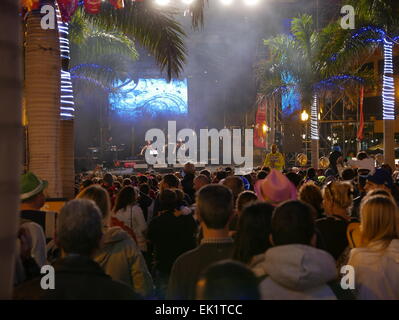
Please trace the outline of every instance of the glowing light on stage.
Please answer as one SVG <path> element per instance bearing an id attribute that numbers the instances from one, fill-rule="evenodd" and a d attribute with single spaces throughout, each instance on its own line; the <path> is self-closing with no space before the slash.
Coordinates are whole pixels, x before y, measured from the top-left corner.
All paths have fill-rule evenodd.
<path id="1" fill-rule="evenodd" d="M 383 88 L 382 92 L 383 100 L 383 120 L 395 120 L 395 84 L 393 74 L 394 74 L 393 57 L 393 42 L 388 40 L 384 37 L 384 65 Z"/>
<path id="2" fill-rule="evenodd" d="M 155 3 L 160 6 L 165 6 L 169 4 L 170 2 L 170 0 L 155 0 Z"/>
<path id="3" fill-rule="evenodd" d="M 224 5 L 230 5 L 235 1 L 233 0 L 220 0 L 220 2 Z"/>
<path id="4" fill-rule="evenodd" d="M 316 95 L 314 95 L 313 100 L 313 102 L 311 108 L 311 139 L 314 140 L 319 140 L 318 123 L 318 100 Z"/>
<path id="5" fill-rule="evenodd" d="M 254 6 L 258 4 L 259 2 L 259 0 L 244 0 L 244 4 L 248 5 L 249 6 Z"/>

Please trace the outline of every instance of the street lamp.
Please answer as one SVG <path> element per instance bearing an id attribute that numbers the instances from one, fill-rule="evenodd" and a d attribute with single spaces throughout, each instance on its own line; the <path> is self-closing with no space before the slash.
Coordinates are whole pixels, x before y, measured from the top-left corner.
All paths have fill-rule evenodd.
<path id="1" fill-rule="evenodd" d="M 307 137 L 308 125 L 309 115 L 306 110 L 302 110 L 304 111 L 301 114 L 301 121 L 305 122 L 305 133 L 304 137 L 305 147 L 305 154 L 307 157 Z"/>
<path id="2" fill-rule="evenodd" d="M 305 109 L 301 114 L 301 120 L 304 122 L 308 121 L 309 117 L 309 115 Z"/>

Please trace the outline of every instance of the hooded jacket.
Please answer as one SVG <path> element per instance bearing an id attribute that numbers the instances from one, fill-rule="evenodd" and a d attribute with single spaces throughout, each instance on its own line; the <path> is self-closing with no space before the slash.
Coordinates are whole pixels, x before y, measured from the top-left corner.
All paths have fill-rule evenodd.
<path id="1" fill-rule="evenodd" d="M 144 297 L 152 295 L 153 285 L 152 279 L 144 259 L 140 250 L 132 238 L 124 231 L 118 227 L 112 227 L 107 229 L 104 233 L 102 246 L 95 258 L 95 260 L 113 280 L 118 280 L 127 284 L 134 289 L 134 291 Z"/>
<path id="2" fill-rule="evenodd" d="M 366 248 L 356 248 L 351 250 L 350 256 L 348 264 L 354 268 L 355 274 L 355 289 L 357 292 L 357 299 L 366 300 L 374 300 L 378 299 L 389 300 L 399 300 L 399 239 L 394 239 L 385 250 L 381 248 L 381 243 L 377 241 L 372 243 Z"/>
<path id="3" fill-rule="evenodd" d="M 329 253 L 306 245 L 294 244 L 274 247 L 266 251 L 263 267 L 268 276 L 260 283 L 261 296 L 263 300 L 307 300 L 311 299 L 320 300 L 337 300 L 336 296 L 327 284 L 337 278 L 337 273 L 334 259 Z M 258 271 L 260 267 L 258 264 Z"/>

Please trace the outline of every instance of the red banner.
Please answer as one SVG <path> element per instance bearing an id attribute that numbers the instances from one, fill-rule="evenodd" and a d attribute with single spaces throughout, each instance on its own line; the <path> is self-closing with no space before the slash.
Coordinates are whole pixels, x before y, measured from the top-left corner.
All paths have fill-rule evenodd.
<path id="1" fill-rule="evenodd" d="M 364 119 L 363 105 L 364 99 L 364 87 L 362 86 L 360 90 L 360 96 L 359 111 L 360 117 L 359 121 L 359 125 L 357 134 L 357 138 L 360 142 L 361 141 L 364 139 L 364 124 L 365 126 Z"/>
<path id="2" fill-rule="evenodd" d="M 263 99 L 259 102 L 258 107 L 258 109 L 256 115 L 256 122 L 254 130 L 254 146 L 260 148 L 266 148 L 266 141 L 267 127 L 266 118 L 267 106 L 266 101 L 267 100 Z"/>
<path id="3" fill-rule="evenodd" d="M 84 7 L 86 12 L 92 14 L 98 14 L 101 8 L 101 0 L 84 0 Z"/>

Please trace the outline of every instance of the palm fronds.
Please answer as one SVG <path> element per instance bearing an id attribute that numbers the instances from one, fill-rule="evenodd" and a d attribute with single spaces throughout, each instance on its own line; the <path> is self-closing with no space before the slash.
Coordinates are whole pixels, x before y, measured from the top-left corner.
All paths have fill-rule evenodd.
<path id="1" fill-rule="evenodd" d="M 173 11 L 164 9 L 161 11 L 153 7 L 147 2 L 133 2 L 129 1 L 125 3 L 125 8 L 120 10 L 115 10 L 112 6 L 107 3 L 103 4 L 101 12 L 96 15 L 90 15 L 83 12 L 85 19 L 98 26 L 108 32 L 119 32 L 130 38 L 135 40 L 148 50 L 155 58 L 161 69 L 166 71 L 169 78 L 177 76 L 182 72 L 183 66 L 186 60 L 186 49 L 183 40 L 185 34 L 180 24 L 173 19 Z"/>

